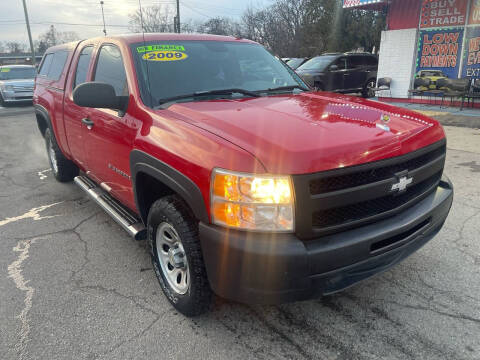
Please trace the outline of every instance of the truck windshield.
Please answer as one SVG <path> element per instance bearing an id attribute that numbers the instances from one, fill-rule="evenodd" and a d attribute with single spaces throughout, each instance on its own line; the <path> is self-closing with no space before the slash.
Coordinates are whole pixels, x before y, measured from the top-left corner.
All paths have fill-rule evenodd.
<path id="1" fill-rule="evenodd" d="M 36 75 L 36 72 L 34 68 L 17 68 L 1 67 L 0 70 L 0 80 L 5 80 L 26 79 L 34 79 Z"/>
<path id="2" fill-rule="evenodd" d="M 155 42 L 133 44 L 131 48 L 135 62 L 143 102 L 149 106 L 154 107 L 165 99 L 201 92 L 205 92 L 228 89 L 240 89 L 245 90 L 243 96 L 248 96 L 248 92 L 258 92 L 281 88 L 285 91 L 291 91 L 295 88 L 308 88 L 296 74 L 278 59 L 273 56 L 260 45 L 241 42 L 197 41 L 161 41 Z"/>

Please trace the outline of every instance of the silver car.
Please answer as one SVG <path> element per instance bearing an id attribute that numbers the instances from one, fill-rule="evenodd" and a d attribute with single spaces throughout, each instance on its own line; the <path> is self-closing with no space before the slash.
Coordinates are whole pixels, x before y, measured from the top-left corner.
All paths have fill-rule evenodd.
<path id="1" fill-rule="evenodd" d="M 9 66 L 0 66 L 0 106 L 7 103 L 32 100 L 33 96 L 34 81 L 36 74 L 36 70 L 34 66 L 28 65 L 11 65 Z"/>

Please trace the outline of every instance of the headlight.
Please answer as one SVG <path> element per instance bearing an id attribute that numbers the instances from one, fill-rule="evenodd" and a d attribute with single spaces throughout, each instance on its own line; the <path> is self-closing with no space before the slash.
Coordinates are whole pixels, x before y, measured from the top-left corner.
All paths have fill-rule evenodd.
<path id="1" fill-rule="evenodd" d="M 0 89 L 3 91 L 14 91 L 14 87 L 11 85 L 0 85 Z"/>
<path id="2" fill-rule="evenodd" d="M 212 174 L 211 193 L 211 203 L 212 221 L 216 224 L 238 229 L 262 231 L 294 232 L 294 197 L 290 177 L 284 176 L 278 176 L 258 175 L 232 172 L 218 169 L 214 169 Z"/>

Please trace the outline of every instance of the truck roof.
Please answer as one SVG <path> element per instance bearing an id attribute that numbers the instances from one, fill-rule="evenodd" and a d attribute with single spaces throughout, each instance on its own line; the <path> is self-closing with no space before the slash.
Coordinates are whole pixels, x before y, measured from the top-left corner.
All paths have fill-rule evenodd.
<path id="1" fill-rule="evenodd" d="M 237 38 L 232 36 L 228 36 L 204 34 L 188 34 L 166 33 L 135 33 L 131 34 L 127 34 L 111 36 L 103 36 L 94 38 L 88 40 L 103 40 L 101 41 L 115 40 L 129 44 L 142 42 L 145 40 L 146 42 L 157 41 L 230 41 L 228 42 L 235 41 L 247 43 L 257 43 L 247 39 Z M 78 44 L 80 42 L 86 41 L 87 39 L 72 42 L 51 47 L 46 51 L 48 52 L 74 49 Z"/>

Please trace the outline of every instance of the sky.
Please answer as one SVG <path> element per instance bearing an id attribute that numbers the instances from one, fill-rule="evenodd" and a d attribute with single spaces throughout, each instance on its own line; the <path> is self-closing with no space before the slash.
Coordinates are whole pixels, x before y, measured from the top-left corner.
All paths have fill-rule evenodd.
<path id="1" fill-rule="evenodd" d="M 74 31 L 82 38 L 88 38 L 103 35 L 102 17 L 101 13 L 100 0 L 26 0 L 31 26 L 33 40 L 37 40 L 39 35 L 47 31 L 52 23 L 58 31 Z M 258 8 L 268 5 L 271 0 L 180 0 L 180 9 L 181 21 L 192 19 L 196 21 L 207 21 L 210 17 L 224 16 L 236 19 L 240 18 L 243 11 L 250 6 Z M 0 42 L 15 41 L 28 44 L 28 38 L 23 9 L 22 0 L 0 0 Z M 108 34 L 119 34 L 129 32 L 129 14 L 133 13 L 138 7 L 138 0 L 104 0 L 104 8 Z M 171 11 L 176 11 L 175 0 L 142 0 L 142 7 L 157 5 L 165 7 L 171 7 Z"/>

